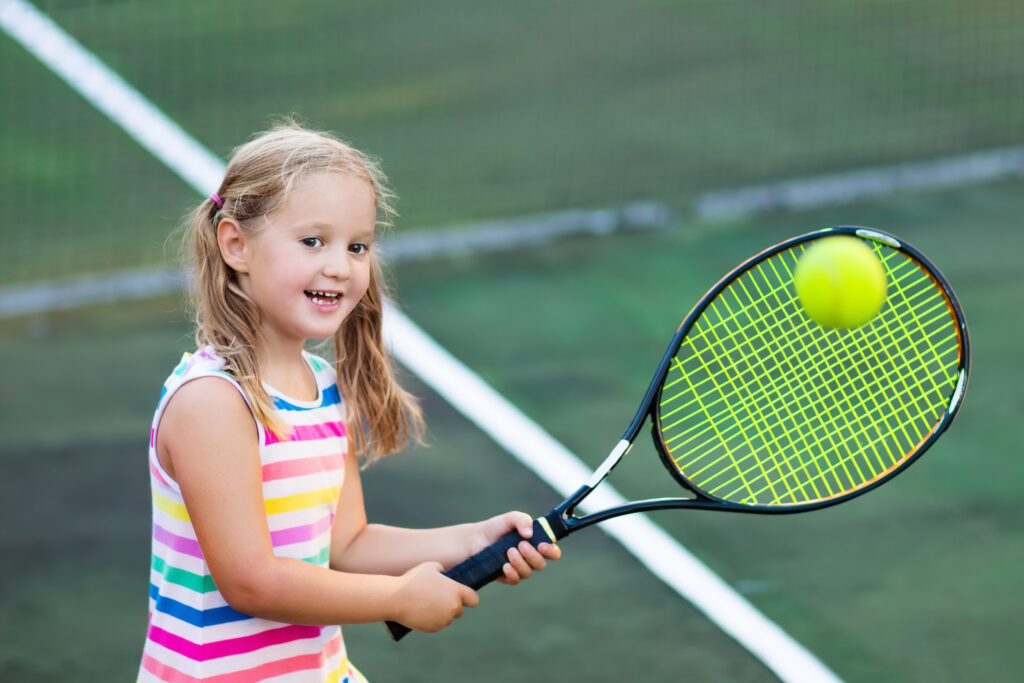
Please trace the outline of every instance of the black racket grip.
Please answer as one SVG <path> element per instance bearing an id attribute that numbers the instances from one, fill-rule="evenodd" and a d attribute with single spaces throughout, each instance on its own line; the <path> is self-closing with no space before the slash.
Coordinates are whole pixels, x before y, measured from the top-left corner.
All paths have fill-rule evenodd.
<path id="1" fill-rule="evenodd" d="M 476 590 L 503 576 L 502 566 L 508 561 L 507 554 L 508 550 L 518 545 L 521 541 L 526 540 L 536 547 L 541 543 L 554 543 L 552 537 L 545 528 L 546 521 L 534 520 L 532 536 L 527 540 L 516 530 L 507 534 L 491 545 L 442 573 L 444 576 Z M 392 640 L 399 641 L 412 630 L 407 627 L 394 621 L 386 621 L 385 625 Z"/>

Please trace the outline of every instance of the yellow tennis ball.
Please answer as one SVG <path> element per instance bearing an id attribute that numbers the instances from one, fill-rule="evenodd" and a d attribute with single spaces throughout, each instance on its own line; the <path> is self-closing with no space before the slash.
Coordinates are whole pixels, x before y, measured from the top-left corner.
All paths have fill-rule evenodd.
<path id="1" fill-rule="evenodd" d="M 865 324 L 879 312 L 885 300 L 887 289 L 886 275 L 883 266 L 873 251 L 864 241 L 852 236 L 833 236 L 814 241 L 801 256 L 794 273 L 794 284 L 797 296 L 806 314 L 817 323 L 828 328 L 853 328 Z"/>

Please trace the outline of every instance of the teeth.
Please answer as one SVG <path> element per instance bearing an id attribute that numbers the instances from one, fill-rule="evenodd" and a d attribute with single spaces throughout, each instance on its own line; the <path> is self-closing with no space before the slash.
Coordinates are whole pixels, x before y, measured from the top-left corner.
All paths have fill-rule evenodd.
<path id="1" fill-rule="evenodd" d="M 319 304 L 323 304 L 334 303 L 340 295 L 337 293 L 309 290 L 308 293 L 314 303 Z"/>

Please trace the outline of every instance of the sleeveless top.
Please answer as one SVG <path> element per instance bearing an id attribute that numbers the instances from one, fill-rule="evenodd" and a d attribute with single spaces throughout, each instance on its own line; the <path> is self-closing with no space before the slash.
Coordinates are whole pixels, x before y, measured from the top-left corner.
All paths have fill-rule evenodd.
<path id="1" fill-rule="evenodd" d="M 177 388 L 198 377 L 216 376 L 230 382 L 241 392 L 241 387 L 223 367 L 225 362 L 210 347 L 186 355 L 166 381 L 154 417 L 148 448 L 153 517 L 148 629 L 138 679 L 140 683 L 212 681 L 219 683 L 249 683 L 254 681 L 355 683 L 366 681 L 348 662 L 340 627 L 291 625 L 249 616 L 229 607 L 214 583 L 186 510 L 179 486 L 160 465 L 156 449 L 156 433 L 165 407 Z M 300 559 L 327 568 L 329 563 L 331 531 L 343 479 L 347 444 L 343 407 L 333 368 L 322 359 L 304 352 L 304 357 L 315 376 L 319 395 L 315 401 L 298 401 L 279 394 L 267 386 L 277 414 L 292 428 L 292 438 L 283 442 L 257 421 L 265 509 L 275 556 Z"/>

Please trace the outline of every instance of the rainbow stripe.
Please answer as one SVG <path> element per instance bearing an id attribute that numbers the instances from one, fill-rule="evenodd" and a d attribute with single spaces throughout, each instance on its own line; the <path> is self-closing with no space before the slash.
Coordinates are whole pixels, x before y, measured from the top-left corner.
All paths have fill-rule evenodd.
<path id="1" fill-rule="evenodd" d="M 199 377 L 218 376 L 241 388 L 223 368 L 223 362 L 209 349 L 186 355 L 164 384 L 150 436 L 149 458 L 153 512 L 149 626 L 138 681 L 240 683 L 308 671 L 312 681 L 365 681 L 348 661 L 339 626 L 295 626 L 257 618 L 236 611 L 224 600 L 211 576 L 178 485 L 160 466 L 155 449 L 157 428 L 166 405 L 183 384 Z M 313 401 L 299 401 L 272 393 L 275 409 L 290 427 L 289 438 L 282 440 L 260 426 L 260 453 L 265 511 L 275 554 L 327 567 L 330 555 L 330 533 L 343 480 L 347 445 L 344 412 L 333 368 L 319 357 L 305 356 L 317 380 L 319 396 Z"/>

